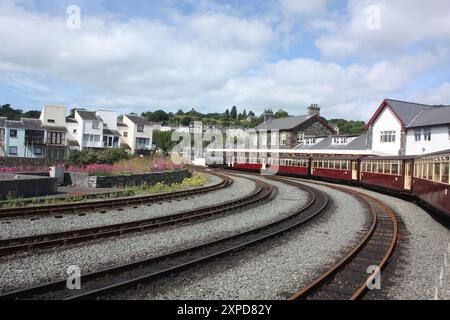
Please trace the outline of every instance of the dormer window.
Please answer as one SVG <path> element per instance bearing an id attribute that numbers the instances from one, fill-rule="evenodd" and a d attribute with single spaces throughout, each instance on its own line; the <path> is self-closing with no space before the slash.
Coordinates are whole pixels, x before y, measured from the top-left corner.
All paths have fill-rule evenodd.
<path id="1" fill-rule="evenodd" d="M 348 143 L 348 138 L 346 137 L 336 137 L 335 139 L 334 137 L 332 143 L 335 145 L 344 145 Z"/>
<path id="2" fill-rule="evenodd" d="M 99 129 L 99 122 L 97 121 L 93 121 L 92 124 L 92 129 Z"/>

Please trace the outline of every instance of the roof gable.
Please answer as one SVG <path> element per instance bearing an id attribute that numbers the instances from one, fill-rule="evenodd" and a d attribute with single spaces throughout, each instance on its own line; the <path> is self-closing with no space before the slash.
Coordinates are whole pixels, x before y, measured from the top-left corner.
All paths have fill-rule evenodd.
<path id="1" fill-rule="evenodd" d="M 425 110 L 433 108 L 433 106 L 422 104 L 408 102 L 390 99 L 385 99 L 370 120 L 367 125 L 367 127 L 374 124 L 379 117 L 385 109 L 385 108 L 389 108 L 398 120 L 403 128 L 407 127 L 410 122 L 421 112 Z"/>

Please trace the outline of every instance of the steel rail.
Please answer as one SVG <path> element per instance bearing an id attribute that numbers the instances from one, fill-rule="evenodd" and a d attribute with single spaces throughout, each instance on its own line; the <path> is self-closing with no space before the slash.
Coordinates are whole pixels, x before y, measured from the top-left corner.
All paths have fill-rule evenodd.
<path id="1" fill-rule="evenodd" d="M 366 203 L 370 209 L 372 216 L 372 224 L 364 237 L 349 253 L 326 272 L 302 289 L 290 297 L 289 300 L 324 299 L 329 299 L 332 297 L 339 299 L 343 299 L 354 300 L 362 298 L 365 293 L 368 289 L 368 284 L 372 282 L 386 266 L 395 249 L 398 237 L 398 222 L 396 217 L 392 210 L 385 204 L 381 201 L 373 197 L 363 193 L 343 187 L 311 181 L 306 182 L 327 187 L 338 190 L 351 193 Z M 359 257 L 360 261 L 368 257 L 372 257 L 370 266 L 377 266 L 379 269 L 370 275 L 367 274 L 367 269 L 355 268 L 359 264 L 355 262 Z M 355 277 L 355 273 L 359 273 L 360 277 L 364 273 L 364 281 L 359 282 Z M 384 251 L 380 259 L 380 248 Z M 384 245 L 378 241 L 380 240 L 384 241 Z M 383 221 L 389 219 L 390 223 Z M 380 237 L 375 241 L 375 236 Z M 298 179 L 294 181 L 302 181 Z M 353 261 L 355 265 L 352 266 Z"/>
<path id="2" fill-rule="evenodd" d="M 128 222 L 90 228 L 38 235 L 0 240 L 0 256 L 29 250 L 35 248 L 51 248 L 57 246 L 120 235 L 128 233 L 142 231 L 187 222 L 225 213 L 226 212 L 237 210 L 264 201 L 270 197 L 273 191 L 273 187 L 269 184 L 260 181 L 256 179 L 250 179 L 256 182 L 257 186 L 255 190 L 250 194 L 240 198 L 215 205 L 200 208 L 171 215 Z"/>
<path id="3" fill-rule="evenodd" d="M 82 276 L 82 290 L 77 292 L 71 291 L 66 288 L 66 280 L 57 281 L 0 295 L 0 300 L 21 299 L 65 299 L 69 300 L 80 299 L 85 300 L 108 296 L 150 281 L 156 280 L 197 265 L 209 261 L 283 234 L 308 222 L 321 213 L 328 206 L 328 198 L 325 193 L 321 192 L 316 189 L 289 181 L 285 182 L 306 191 L 310 196 L 309 202 L 292 214 L 276 222 L 241 233 L 167 254 L 87 274 Z M 87 282 L 87 287 L 83 286 Z"/>
<path id="4" fill-rule="evenodd" d="M 209 186 L 187 190 L 140 196 L 124 197 L 114 199 L 96 200 L 90 200 L 83 202 L 79 202 L 51 205 L 45 205 L 27 206 L 15 208 L 0 208 L 0 219 L 5 218 L 11 218 L 32 216 L 41 215 L 64 214 L 73 214 L 83 212 L 95 211 L 101 209 L 108 209 L 133 205 L 138 204 L 142 204 L 155 203 L 202 194 L 226 188 L 233 184 L 233 180 L 223 175 L 215 173 L 209 173 L 219 177 L 223 180 L 219 183 Z"/>

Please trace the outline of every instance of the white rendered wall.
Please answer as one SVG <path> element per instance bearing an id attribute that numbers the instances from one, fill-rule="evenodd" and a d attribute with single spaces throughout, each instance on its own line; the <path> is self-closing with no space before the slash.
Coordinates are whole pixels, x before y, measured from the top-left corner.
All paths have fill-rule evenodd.
<path id="1" fill-rule="evenodd" d="M 408 129 L 407 132 L 406 155 L 419 155 L 441 151 L 450 149 L 449 129 L 448 124 L 444 126 L 439 126 L 431 127 L 431 141 L 424 141 L 423 132 L 422 128 L 421 135 L 421 140 L 416 142 L 415 139 L 415 129 Z"/>
<path id="2" fill-rule="evenodd" d="M 376 153 L 391 155 L 398 155 L 399 150 L 401 145 L 401 125 L 399 121 L 389 108 L 386 107 L 376 121 L 373 126 L 373 137 L 372 150 Z M 387 143 L 388 142 L 382 143 L 380 139 L 382 131 L 395 131 L 396 135 L 395 142 Z"/>

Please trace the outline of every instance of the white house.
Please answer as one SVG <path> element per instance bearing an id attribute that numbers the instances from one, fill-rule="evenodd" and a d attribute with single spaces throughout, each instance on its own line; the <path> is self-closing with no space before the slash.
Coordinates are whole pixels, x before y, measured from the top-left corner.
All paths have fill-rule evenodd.
<path id="1" fill-rule="evenodd" d="M 368 146 L 372 149 L 373 153 L 383 155 L 416 155 L 430 153 L 442 150 L 450 149 L 450 138 L 449 134 L 450 116 L 450 106 L 434 106 L 389 99 L 385 99 L 370 120 L 367 126 L 368 132 Z"/>
<path id="2" fill-rule="evenodd" d="M 120 133 L 121 138 L 121 142 L 125 149 L 127 149 L 133 154 L 145 154 L 153 150 L 153 125 L 148 121 L 142 117 L 135 115 L 123 115 L 123 122 L 118 124 L 118 129 Z"/>
<path id="3" fill-rule="evenodd" d="M 69 145 L 71 149 L 79 149 L 77 150 L 90 149 L 120 148 L 120 136 L 117 125 L 117 112 L 102 110 L 96 112 L 84 110 L 79 110 L 75 110 L 75 118 L 67 118 L 67 129 L 69 136 Z"/>

